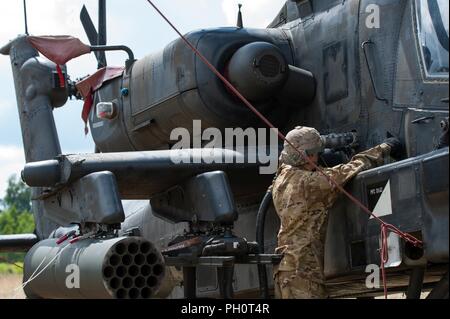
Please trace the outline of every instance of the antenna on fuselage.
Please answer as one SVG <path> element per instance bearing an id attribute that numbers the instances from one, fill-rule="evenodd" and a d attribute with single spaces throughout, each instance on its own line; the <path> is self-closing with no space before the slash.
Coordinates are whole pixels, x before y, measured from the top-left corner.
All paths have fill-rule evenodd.
<path id="1" fill-rule="evenodd" d="M 243 19 L 241 10 L 242 6 L 242 4 L 238 4 L 238 12 L 237 27 L 239 28 L 243 28 Z"/>
<path id="2" fill-rule="evenodd" d="M 24 17 L 25 30 L 25 34 L 28 35 L 29 35 L 28 30 L 27 15 L 26 0 L 23 0 Z"/>

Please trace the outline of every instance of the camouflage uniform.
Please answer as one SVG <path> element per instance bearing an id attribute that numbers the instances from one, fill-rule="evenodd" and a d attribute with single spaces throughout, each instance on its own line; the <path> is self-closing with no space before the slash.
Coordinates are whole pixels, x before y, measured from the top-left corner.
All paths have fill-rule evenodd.
<path id="1" fill-rule="evenodd" d="M 182 285 L 183 279 L 183 274 L 182 270 L 175 268 L 177 267 L 170 266 L 165 268 L 165 272 L 166 271 L 164 280 L 162 281 L 161 285 L 155 295 L 155 298 L 157 298 L 161 299 L 169 297 L 175 287 L 179 287 Z"/>
<path id="2" fill-rule="evenodd" d="M 324 284 L 324 271 L 323 267 L 325 238 L 328 215 L 328 211 L 337 199 L 340 191 L 318 172 L 304 169 L 305 162 L 300 160 L 301 166 L 293 166 L 282 163 L 279 169 L 277 177 L 273 185 L 273 198 L 275 207 L 281 221 L 281 225 L 278 237 L 278 247 L 275 252 L 284 255 L 280 264 L 274 269 L 275 293 L 277 298 L 300 298 L 304 299 L 319 298 L 327 298 L 327 293 Z M 341 185 L 345 184 L 360 172 L 383 164 L 383 157 L 390 153 L 390 145 L 382 144 L 371 149 L 354 156 L 350 162 L 330 168 L 324 168 L 323 171 Z M 285 162 L 282 155 L 281 161 Z"/>

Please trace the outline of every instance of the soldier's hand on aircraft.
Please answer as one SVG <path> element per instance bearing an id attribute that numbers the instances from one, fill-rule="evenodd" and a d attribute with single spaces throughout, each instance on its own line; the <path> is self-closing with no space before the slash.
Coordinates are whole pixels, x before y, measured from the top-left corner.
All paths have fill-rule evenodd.
<path id="1" fill-rule="evenodd" d="M 390 146 L 391 148 L 390 156 L 395 159 L 398 160 L 404 157 L 405 153 L 405 149 L 403 144 L 399 139 L 394 137 L 390 137 L 385 140 L 384 143 Z"/>

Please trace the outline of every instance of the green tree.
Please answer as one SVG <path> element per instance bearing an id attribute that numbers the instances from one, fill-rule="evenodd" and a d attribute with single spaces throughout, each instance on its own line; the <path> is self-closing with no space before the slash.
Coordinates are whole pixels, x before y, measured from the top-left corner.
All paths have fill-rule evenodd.
<path id="1" fill-rule="evenodd" d="M 0 213 L 0 235 L 16 234 L 27 233 L 32 233 L 35 227 L 33 215 L 28 211 L 19 211 L 14 205 L 1 212 Z M 23 253 L 0 253 L 0 264 L 5 261 L 12 263 L 22 262 L 24 258 L 25 254 Z"/>
<path id="2" fill-rule="evenodd" d="M 20 211 L 31 211 L 31 189 L 24 183 L 20 179 L 19 180 L 15 174 L 8 179 L 8 185 L 5 196 L 3 200 L 3 205 L 8 208 L 14 206 Z"/>
<path id="3" fill-rule="evenodd" d="M 34 222 L 33 215 L 28 211 L 19 211 L 13 204 L 13 206 L 0 213 L 0 234 L 13 234 L 32 233 L 34 230 Z"/>
<path id="4" fill-rule="evenodd" d="M 4 210 L 0 212 L 0 235 L 14 234 L 31 233 L 33 232 L 35 227 L 33 215 L 31 213 L 31 191 L 26 185 L 14 176 L 11 176 L 8 181 L 8 185 L 4 199 L 1 202 Z M 23 261 L 24 255 L 23 253 L 0 253 L 0 263 L 4 260 L 11 262 L 16 262 Z"/>
<path id="5" fill-rule="evenodd" d="M 0 212 L 0 234 L 12 234 L 31 233 L 34 229 L 34 221 L 33 216 L 31 213 L 31 192 L 30 188 L 14 175 L 8 179 L 8 185 L 5 196 L 2 202 L 4 207 L 3 212 Z"/>

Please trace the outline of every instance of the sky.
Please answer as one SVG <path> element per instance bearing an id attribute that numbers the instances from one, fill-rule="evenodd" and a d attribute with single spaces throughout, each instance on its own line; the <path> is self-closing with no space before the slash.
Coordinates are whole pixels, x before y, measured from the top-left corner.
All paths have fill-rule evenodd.
<path id="1" fill-rule="evenodd" d="M 236 26 L 238 2 L 243 4 L 244 27 L 264 28 L 271 22 L 284 4 L 286 0 L 154 0 L 154 2 L 183 33 L 202 28 L 230 26 Z M 134 51 L 135 57 L 139 58 L 162 49 L 177 36 L 145 0 L 107 0 L 107 36 L 108 44 L 123 44 L 128 46 Z M 15 173 L 18 177 L 25 163 L 20 126 L 9 57 L 0 55 L 0 198 L 3 198 L 8 178 Z M 79 13 L 84 3 L 96 25 L 97 19 L 97 0 L 27 0 L 28 31 L 33 35 L 70 35 L 80 38 L 83 42 L 89 43 L 79 20 Z M 66 105 L 53 111 L 63 153 L 93 152 L 94 144 L 90 136 L 84 136 L 84 124 L 81 119 L 82 101 L 69 101 Z M 24 32 L 23 0 L 1 0 L 0 5 L 0 47 Z M 91 74 L 96 70 L 96 61 L 93 55 L 86 55 L 68 63 L 68 72 L 72 79 Z M 124 54 L 115 52 L 107 53 L 108 65 L 123 65 L 125 58 Z"/>

